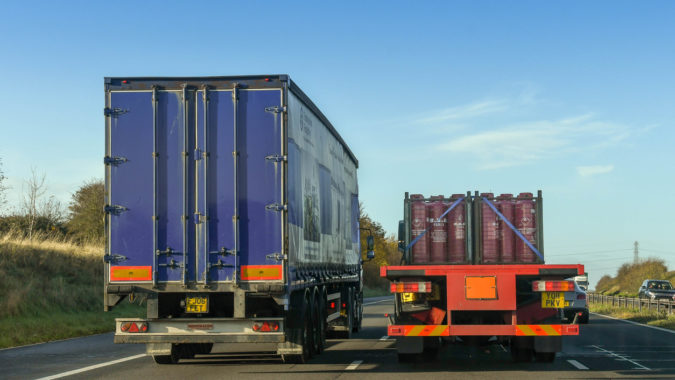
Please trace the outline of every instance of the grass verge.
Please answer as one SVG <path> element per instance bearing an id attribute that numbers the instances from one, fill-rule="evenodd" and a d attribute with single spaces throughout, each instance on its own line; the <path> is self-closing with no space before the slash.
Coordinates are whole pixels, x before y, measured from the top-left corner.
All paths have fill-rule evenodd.
<path id="1" fill-rule="evenodd" d="M 111 312 L 103 312 L 103 247 L 93 245 L 77 245 L 65 240 L 48 239 L 37 237 L 30 240 L 11 234 L 0 236 L 0 348 L 29 344 L 111 331 L 114 327 L 114 318 L 124 316 L 143 316 L 145 312 L 144 307 L 127 303 Z"/>
<path id="2" fill-rule="evenodd" d="M 675 330 L 675 315 L 671 315 L 669 316 L 664 313 L 658 313 L 654 310 L 645 310 L 641 311 L 637 309 L 614 307 L 609 305 L 605 305 L 594 303 L 590 303 L 589 306 L 590 311 L 596 313 L 611 316 L 617 318 L 624 319 L 644 324 L 654 326 Z"/>

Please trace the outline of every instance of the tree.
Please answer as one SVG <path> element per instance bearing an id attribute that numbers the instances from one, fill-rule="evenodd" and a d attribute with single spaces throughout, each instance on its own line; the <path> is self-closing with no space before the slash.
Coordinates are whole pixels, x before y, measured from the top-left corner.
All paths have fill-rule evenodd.
<path id="1" fill-rule="evenodd" d="M 104 196 L 105 190 L 103 181 L 99 180 L 91 180 L 84 183 L 73 195 L 69 206 L 70 216 L 68 224 L 68 228 L 71 234 L 78 240 L 91 241 L 102 241 L 104 233 Z"/>
<path id="2" fill-rule="evenodd" d="M 34 233 L 38 230 L 49 232 L 52 231 L 60 231 L 65 218 L 65 214 L 63 206 L 52 194 L 45 199 L 47 193 L 46 178 L 46 173 L 39 173 L 35 168 L 31 168 L 31 177 L 24 181 L 23 196 L 22 213 L 26 219 L 25 227 L 29 240 L 32 240 Z"/>

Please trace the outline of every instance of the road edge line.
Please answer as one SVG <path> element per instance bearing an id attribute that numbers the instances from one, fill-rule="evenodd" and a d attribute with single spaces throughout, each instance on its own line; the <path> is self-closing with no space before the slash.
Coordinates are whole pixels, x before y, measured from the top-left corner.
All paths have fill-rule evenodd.
<path id="1" fill-rule="evenodd" d="M 40 378 L 35 380 L 51 380 L 73 375 L 108 366 L 128 361 L 147 356 L 145 353 L 136 355 L 110 361 L 89 366 L 78 369 L 65 372 Z"/>
<path id="2" fill-rule="evenodd" d="M 651 328 L 656 330 L 670 333 L 675 334 L 675 330 L 666 329 L 661 327 L 648 325 L 637 322 L 619 318 L 593 312 L 591 314 L 602 317 L 619 321 L 622 321 L 631 324 L 644 327 Z"/>

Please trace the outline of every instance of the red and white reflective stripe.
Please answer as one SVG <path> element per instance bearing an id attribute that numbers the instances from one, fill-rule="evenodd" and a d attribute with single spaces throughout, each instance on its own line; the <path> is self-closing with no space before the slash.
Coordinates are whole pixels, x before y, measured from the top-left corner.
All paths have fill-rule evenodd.
<path id="1" fill-rule="evenodd" d="M 551 291 L 575 291 L 574 285 L 574 281 L 533 281 L 532 286 L 532 290 L 536 292 Z"/>
<path id="2" fill-rule="evenodd" d="M 390 283 L 390 289 L 391 293 L 432 293 L 432 287 L 431 282 L 400 282 L 398 283 Z"/>

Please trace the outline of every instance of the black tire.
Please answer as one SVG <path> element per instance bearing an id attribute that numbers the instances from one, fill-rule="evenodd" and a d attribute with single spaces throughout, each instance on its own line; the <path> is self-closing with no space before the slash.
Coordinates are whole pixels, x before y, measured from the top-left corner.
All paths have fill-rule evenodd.
<path id="1" fill-rule="evenodd" d="M 312 355 L 317 355 L 322 352 L 321 343 L 321 336 L 320 317 L 318 305 L 318 300 L 313 297 L 310 304 L 311 310 L 310 316 L 311 328 L 311 345 Z"/>
<path id="2" fill-rule="evenodd" d="M 534 354 L 536 362 L 541 362 L 550 363 L 554 362 L 556 357 L 556 352 L 537 352 Z"/>
<path id="3" fill-rule="evenodd" d="M 326 303 L 325 292 L 319 295 L 319 305 L 320 327 L 321 328 L 320 341 L 321 351 L 323 352 L 326 347 L 326 341 L 328 333 L 327 329 L 328 329 L 327 319 L 326 312 Z"/>
<path id="4" fill-rule="evenodd" d="M 195 344 L 194 350 L 196 355 L 197 354 L 204 355 L 210 353 L 212 349 L 213 345 L 213 343 L 197 343 L 199 344 Z"/>
<path id="5" fill-rule="evenodd" d="M 311 318 L 310 305 L 307 298 L 305 298 L 305 294 L 292 294 L 291 309 L 291 316 L 289 322 L 291 325 L 287 331 L 287 339 L 302 347 L 302 354 L 292 354 L 282 355 L 282 360 L 286 363 L 303 364 L 308 362 L 312 355 L 311 342 Z"/>
<path id="6" fill-rule="evenodd" d="M 419 354 L 403 353 L 399 353 L 397 354 L 398 362 L 401 363 L 408 363 L 415 362 L 419 356 Z"/>
<path id="7" fill-rule="evenodd" d="M 177 345 L 173 344 L 171 350 L 171 355 L 154 355 L 152 356 L 155 363 L 160 365 L 171 364 L 177 364 L 181 357 L 180 351 L 177 346 Z"/>
<path id="8" fill-rule="evenodd" d="M 362 322 L 363 308 L 362 297 L 362 293 L 355 293 L 353 305 L 354 305 L 354 314 L 355 312 L 354 320 L 354 324 L 352 330 L 355 334 L 361 330 Z"/>
<path id="9" fill-rule="evenodd" d="M 589 322 L 590 317 L 589 312 L 586 312 L 582 317 L 579 322 L 583 324 L 588 324 Z"/>
<path id="10" fill-rule="evenodd" d="M 354 314 L 353 310 L 354 308 L 353 295 L 352 288 L 348 288 L 348 293 L 346 307 L 347 305 L 345 326 L 346 330 L 340 332 L 340 338 L 345 339 L 351 339 L 352 335 L 354 323 Z"/>
<path id="11" fill-rule="evenodd" d="M 533 351 L 529 348 L 520 348 L 513 346 L 511 346 L 511 355 L 514 362 L 530 362 L 532 358 Z"/>

